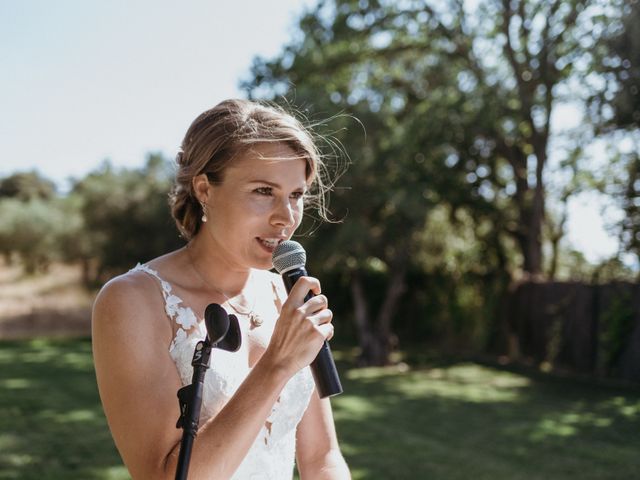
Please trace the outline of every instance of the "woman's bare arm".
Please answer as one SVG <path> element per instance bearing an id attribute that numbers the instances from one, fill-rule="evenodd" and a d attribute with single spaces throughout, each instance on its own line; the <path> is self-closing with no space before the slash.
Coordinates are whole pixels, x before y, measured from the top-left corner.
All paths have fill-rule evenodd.
<path id="1" fill-rule="evenodd" d="M 329 399 L 320 399 L 315 391 L 304 416 L 298 427 L 297 436 L 297 460 L 298 468 L 302 480 L 345 480 L 351 478 L 348 467 L 341 453 L 338 443 L 331 406 Z"/>

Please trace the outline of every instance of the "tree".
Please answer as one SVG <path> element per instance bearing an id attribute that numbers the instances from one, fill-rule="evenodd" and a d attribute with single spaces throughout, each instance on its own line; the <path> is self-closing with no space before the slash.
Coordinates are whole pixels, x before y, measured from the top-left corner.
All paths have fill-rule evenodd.
<path id="1" fill-rule="evenodd" d="M 611 26 L 600 43 L 602 51 L 599 61 L 598 69 L 608 81 L 604 86 L 599 99 L 600 105 L 607 105 L 611 111 L 603 117 L 605 125 L 620 128 L 634 129 L 640 127 L 640 3 L 636 0 L 619 3 L 620 14 L 612 19 Z"/>
<path id="2" fill-rule="evenodd" d="M 43 177 L 35 171 L 29 172 L 18 172 L 11 175 L 0 180 L 0 198 L 16 198 L 22 201 L 26 201 L 34 199 L 49 200 L 55 197 L 56 191 L 55 184 L 51 181 Z"/>
<path id="3" fill-rule="evenodd" d="M 151 154 L 144 168 L 137 170 L 115 170 L 108 162 L 75 184 L 70 195 L 76 198 L 82 215 L 84 237 L 79 240 L 72 256 L 95 260 L 96 265 L 89 277 L 92 282 L 103 282 L 108 277 L 125 271 L 139 262 L 143 262 L 182 245 L 170 215 L 168 203 L 168 193 L 171 185 L 172 173 L 168 163 L 159 155 Z"/>
<path id="4" fill-rule="evenodd" d="M 431 207 L 444 202 L 452 206 L 452 221 L 460 209 L 470 212 L 487 253 L 486 264 L 476 267 L 488 275 L 510 269 L 509 245 L 512 238 L 519 249 L 521 270 L 534 277 L 541 276 L 543 231 L 546 210 L 545 169 L 548 165 L 551 115 L 560 90 L 570 93 L 568 82 L 588 52 L 581 45 L 594 33 L 584 26 L 598 19 L 590 7 L 596 1 L 489 0 L 472 9 L 460 0 L 407 2 L 335 0 L 322 2 L 299 20 L 302 35 L 274 60 L 255 59 L 251 79 L 243 84 L 250 97 L 285 98 L 307 106 L 310 115 L 341 110 L 357 117 L 365 126 L 368 140 L 364 146 L 348 135 L 338 134 L 347 151 L 359 152 L 344 183 L 351 188 L 333 195 L 340 210 L 350 212 L 349 220 L 325 246 L 331 246 L 335 264 L 350 265 L 354 306 L 365 362 L 384 363 L 388 360 L 393 315 L 403 291 L 404 279 L 418 233 L 423 229 Z M 389 282 L 375 322 L 369 321 L 369 300 L 359 280 L 371 260 L 379 260 L 388 272 Z"/>
<path id="5" fill-rule="evenodd" d="M 617 226 L 620 238 L 621 248 L 633 253 L 640 260 L 640 159 L 638 155 L 640 128 L 640 2 L 634 0 L 626 2 L 614 2 L 617 7 L 616 14 L 611 16 L 607 29 L 598 43 L 594 60 L 594 71 L 598 73 L 600 80 L 599 87 L 588 101 L 599 131 L 609 135 L 614 151 L 610 167 L 606 172 L 608 181 L 604 188 L 616 200 L 622 209 L 624 216 Z M 627 143 L 631 148 L 620 148 L 622 143 Z"/>
<path id="6" fill-rule="evenodd" d="M 612 53 L 610 65 L 617 82 L 617 91 L 611 103 L 613 111 L 612 123 L 617 127 L 634 130 L 637 136 L 640 129 L 640 2 L 634 0 L 624 8 L 626 14 L 622 23 L 622 29 L 609 42 Z M 626 164 L 626 177 L 623 181 L 623 190 L 620 196 L 624 214 L 620 227 L 621 244 L 629 251 L 634 253 L 640 261 L 640 157 L 638 153 L 638 141 L 631 152 L 623 156 Z"/>
<path id="7" fill-rule="evenodd" d="M 620 234 L 620 240 L 621 248 L 635 255 L 637 261 L 640 261 L 640 156 L 637 150 L 626 155 L 623 162 L 625 176 L 619 179 L 617 195 L 621 207 L 623 211 L 623 216 L 618 226 Z"/>
<path id="8" fill-rule="evenodd" d="M 57 200 L 46 201 L 35 199 L 24 201 L 14 198 L 0 200 L 0 251 L 10 262 L 13 254 L 17 254 L 26 272 L 33 273 L 38 270 L 45 271 L 52 262 L 60 259 L 60 252 L 61 238 L 67 227 L 61 201 Z"/>
<path id="9" fill-rule="evenodd" d="M 19 258 L 26 272 L 33 273 L 38 270 L 45 271 L 51 263 L 62 259 L 62 246 L 66 235 L 74 233 L 72 215 L 67 215 L 68 211 L 65 200 L 57 195 L 55 184 L 35 171 L 28 172 L 16 172 L 0 180 L 0 251 L 4 256 L 6 261 L 11 262 L 15 257 Z"/>

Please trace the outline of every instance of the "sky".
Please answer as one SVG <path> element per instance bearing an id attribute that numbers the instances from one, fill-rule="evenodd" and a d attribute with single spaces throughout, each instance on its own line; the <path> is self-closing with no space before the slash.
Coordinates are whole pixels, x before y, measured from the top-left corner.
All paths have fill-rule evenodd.
<path id="1" fill-rule="evenodd" d="M 116 166 L 141 167 L 150 151 L 174 157 L 188 125 L 200 113 L 226 98 L 240 97 L 239 80 L 248 76 L 254 56 L 273 57 L 296 35 L 295 22 L 304 9 L 314 4 L 314 0 L 134 0 L 87 1 L 83 0 L 0 0 L 0 147 L 3 153 L 0 163 L 0 178 L 14 172 L 35 169 L 64 189 L 70 177 L 80 178 L 108 159 Z M 592 195 L 583 195 L 571 200 L 567 240 L 594 262 L 611 255 L 617 250 L 617 241 L 605 231 L 605 224 L 611 221 L 611 210 L 603 216 L 601 199 Z"/>
<path id="2" fill-rule="evenodd" d="M 249 1 L 196 0 L 192 1 L 159 0 L 111 1 L 59 0 L 0 0 L 0 144 L 4 153 L 0 168 L 0 176 L 14 171 L 35 168 L 58 183 L 70 176 L 82 176 L 108 157 L 116 165 L 141 165 L 148 151 L 161 151 L 174 156 L 187 127 L 198 114 L 226 98 L 241 96 L 237 81 L 246 76 L 255 55 L 274 57 L 291 38 L 296 18 L 309 1 L 289 0 Z"/>

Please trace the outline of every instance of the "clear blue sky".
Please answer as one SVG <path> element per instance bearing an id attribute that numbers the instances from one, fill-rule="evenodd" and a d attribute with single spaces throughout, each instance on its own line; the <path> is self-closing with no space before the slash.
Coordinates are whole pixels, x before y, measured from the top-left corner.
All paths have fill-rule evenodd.
<path id="1" fill-rule="evenodd" d="M 60 183 L 70 176 L 82 176 L 108 157 L 117 165 L 140 165 L 148 151 L 159 151 L 174 154 L 187 127 L 197 114 L 223 99 L 240 95 L 237 85 L 240 78 L 247 75 L 254 55 L 275 56 L 292 37 L 296 18 L 311 1 L 281 0 L 258 1 L 242 0 L 207 0 L 185 1 L 166 0 L 104 1 L 68 0 L 0 0 L 0 143 L 3 152 L 0 174 L 34 168 Z"/>
<path id="2" fill-rule="evenodd" d="M 147 152 L 158 151 L 173 157 L 188 126 L 197 114 L 224 99 L 241 95 L 238 89 L 239 78 L 247 76 L 253 57 L 257 55 L 272 57 L 296 34 L 295 21 L 305 8 L 314 4 L 315 0 L 118 0 L 102 1 L 80 0 L 0 0 L 0 146 L 2 153 L 0 177 L 16 171 L 36 169 L 62 186 L 68 177 L 81 177 L 109 158 L 115 165 L 136 167 L 143 164 Z M 568 239 L 592 260 L 614 253 L 617 242 L 603 231 L 603 222 L 593 198 L 584 197 L 573 200 L 568 227 Z"/>

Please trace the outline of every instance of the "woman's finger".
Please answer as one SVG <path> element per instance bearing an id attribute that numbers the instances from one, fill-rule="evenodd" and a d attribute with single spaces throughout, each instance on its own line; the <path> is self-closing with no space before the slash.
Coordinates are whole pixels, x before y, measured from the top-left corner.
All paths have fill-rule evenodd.
<path id="1" fill-rule="evenodd" d="M 325 340 L 329 340 L 333 337 L 334 331 L 334 327 L 332 323 L 326 323 L 324 324 L 316 326 L 316 330 L 322 334 L 325 339 Z"/>
<path id="2" fill-rule="evenodd" d="M 331 309 L 324 309 L 319 312 L 313 315 L 308 316 L 307 319 L 313 324 L 317 326 L 325 324 L 331 322 L 333 315 Z"/>
<path id="3" fill-rule="evenodd" d="M 318 312 L 328 307 L 328 300 L 326 296 L 322 295 L 317 295 L 307 301 L 301 308 L 306 314 L 313 314 Z"/>
<path id="4" fill-rule="evenodd" d="M 306 296 L 310 292 L 317 296 L 321 293 L 321 288 L 319 280 L 313 277 L 302 276 L 298 279 L 289 293 L 286 303 L 293 305 L 302 305 Z"/>

